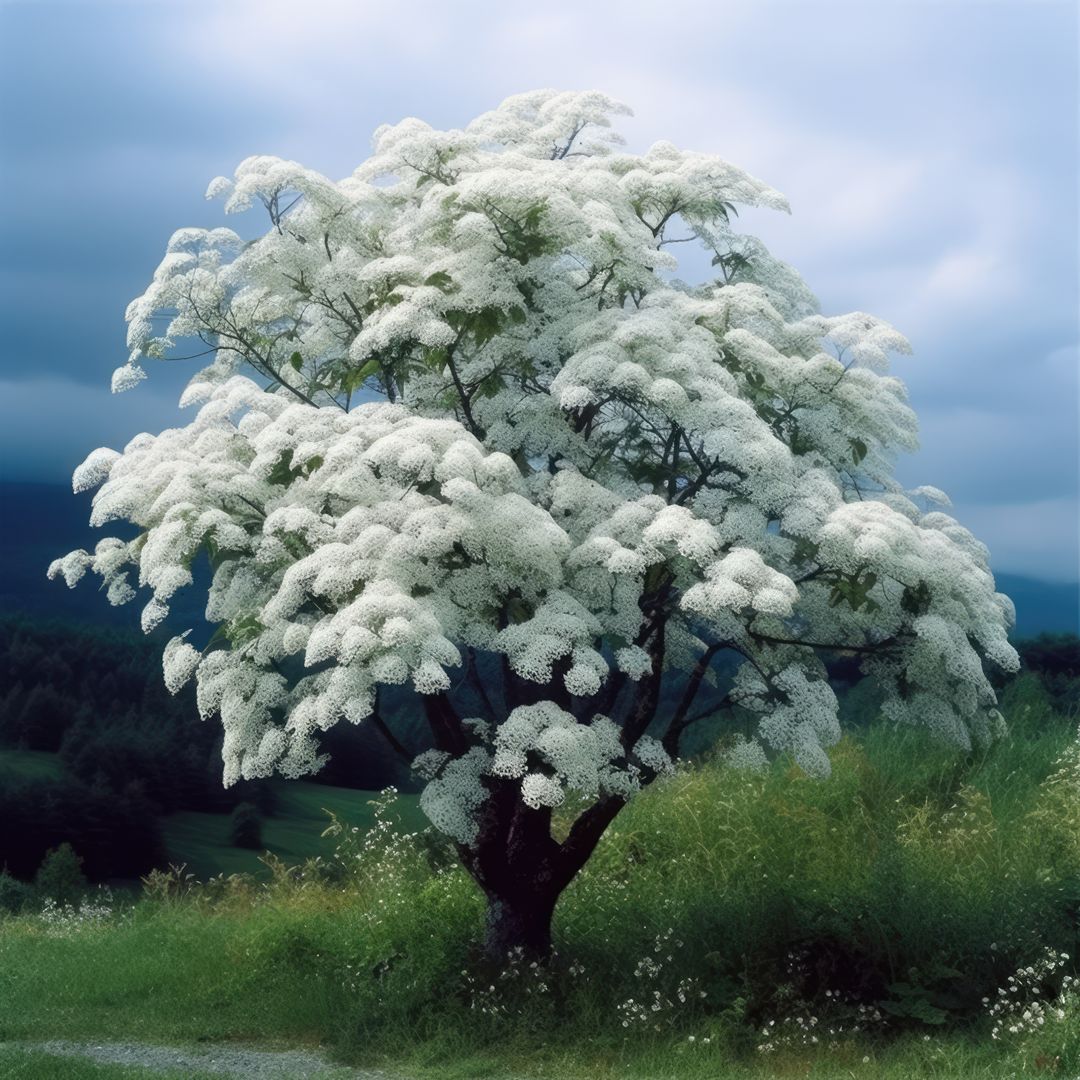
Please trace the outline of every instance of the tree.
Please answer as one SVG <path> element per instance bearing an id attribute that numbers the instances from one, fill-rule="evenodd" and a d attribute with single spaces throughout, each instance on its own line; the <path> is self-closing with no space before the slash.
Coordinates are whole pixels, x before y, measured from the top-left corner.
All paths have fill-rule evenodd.
<path id="1" fill-rule="evenodd" d="M 234 808 L 230 817 L 230 831 L 229 836 L 230 844 L 235 847 L 259 850 L 263 849 L 262 832 L 262 817 L 257 806 L 249 802 L 241 802 Z"/>
<path id="2" fill-rule="evenodd" d="M 248 243 L 226 228 L 175 232 L 150 287 L 128 307 L 130 359 L 112 378 L 118 392 L 144 379 L 143 363 L 197 338 L 213 361 L 190 381 L 181 403 L 201 406 L 189 425 L 92 453 L 73 475 L 76 490 L 98 485 L 91 522 L 132 521 L 140 534 L 67 555 L 49 569 L 73 586 L 88 568 L 102 576 L 113 604 L 133 598 L 132 574 L 153 593 L 141 616 L 145 631 L 160 624 L 200 552 L 213 566 L 206 617 L 220 628 L 201 652 L 180 634 L 164 650 L 165 683 L 174 691 L 195 675 L 201 714 L 222 717 L 225 784 L 275 771 L 295 777 L 320 768 L 319 733 L 342 719 L 372 725 L 427 782 L 420 803 L 488 898 L 487 949 L 547 951 L 554 905 L 628 799 L 673 767 L 684 733 L 704 716 L 733 708 L 759 716 L 760 739 L 738 741 L 733 756 L 758 762 L 771 747 L 817 775 L 828 772 L 826 748 L 838 738 L 837 705 L 819 653 L 846 652 L 879 687 L 889 719 L 924 723 L 961 745 L 989 740 L 1002 722 L 983 662 L 1013 670 L 1010 601 L 995 591 L 984 546 L 933 504 L 948 503 L 936 488 L 904 491 L 892 476 L 896 452 L 916 448 L 916 421 L 886 356 L 910 350 L 895 328 L 865 313 L 826 317 L 796 272 L 734 226 L 738 205 L 788 209 L 779 193 L 720 159 L 658 143 L 642 156 L 621 152 L 611 119 L 629 110 L 601 94 L 544 91 L 517 95 L 460 130 L 438 132 L 415 118 L 376 131 L 373 156 L 340 183 L 277 157 L 251 157 L 207 190 L 234 213 L 262 203 L 270 230 Z M 380 709 L 380 688 L 405 685 L 417 697 L 430 739 L 420 754 Z M 696 288 L 671 279 L 682 242 L 704 245 L 719 276 Z M 586 806 L 553 833 L 553 813 L 571 790 Z M 717 680 L 713 659 L 724 653 L 740 660 L 734 678 Z"/>
<path id="3" fill-rule="evenodd" d="M 48 851 L 35 876 L 35 886 L 41 897 L 54 900 L 57 904 L 75 904 L 87 890 L 87 882 L 82 870 L 82 861 L 68 842 L 63 842 L 56 848 Z"/>

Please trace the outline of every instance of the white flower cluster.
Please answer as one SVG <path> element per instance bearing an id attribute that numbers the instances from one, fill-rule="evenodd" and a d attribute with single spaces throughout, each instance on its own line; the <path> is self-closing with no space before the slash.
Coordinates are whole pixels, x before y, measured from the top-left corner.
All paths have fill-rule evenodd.
<path id="1" fill-rule="evenodd" d="M 580 723 L 573 716 L 550 701 L 515 708 L 497 730 L 491 771 L 493 775 L 512 778 L 522 777 L 522 801 L 535 808 L 562 804 L 567 788 L 592 797 L 605 793 L 627 797 L 640 787 L 641 765 L 658 773 L 670 771 L 672 764 L 667 753 L 655 739 L 643 735 L 634 745 L 632 755 L 638 762 L 619 763 L 624 756 L 619 729 L 609 718 L 597 715 L 587 724 Z"/>
<path id="2" fill-rule="evenodd" d="M 755 666 L 746 662 L 737 671 L 733 693 L 738 703 L 747 709 L 763 714 L 759 727 L 762 738 L 775 749 L 790 752 L 807 774 L 827 776 L 831 768 L 825 748 L 836 743 L 841 735 L 837 715 L 838 704 L 831 686 L 821 677 L 809 678 L 805 667 L 795 662 L 766 680 Z M 744 747 L 739 750 L 740 760 L 754 759 L 754 751 Z"/>
<path id="3" fill-rule="evenodd" d="M 128 307 L 128 361 L 114 376 L 114 390 L 128 389 L 182 337 L 201 336 L 215 354 L 181 399 L 198 410 L 190 424 L 92 453 L 73 476 L 76 490 L 98 486 L 91 522 L 131 521 L 141 532 L 56 559 L 49 571 L 72 586 L 90 569 L 117 605 L 148 589 L 143 628 L 159 626 L 203 553 L 214 566 L 206 617 L 222 629 L 205 654 L 179 636 L 165 650 L 165 678 L 173 691 L 195 676 L 202 711 L 224 720 L 226 779 L 318 768 L 318 734 L 342 718 L 359 723 L 371 714 L 378 685 L 409 684 L 419 695 L 451 694 L 466 649 L 493 654 L 520 680 L 561 684 L 579 717 L 546 702 L 500 715 L 497 691 L 452 757 L 421 757 L 425 809 L 450 836 L 471 843 L 488 775 L 518 777 L 528 806 L 555 806 L 567 790 L 627 795 L 671 763 L 659 743 L 645 735 L 625 754 L 615 721 L 594 715 L 609 681 L 686 673 L 709 646 L 733 648 L 745 658 L 732 698 L 760 714 L 763 740 L 821 774 L 836 733 L 836 703 L 814 650 L 849 645 L 884 689 L 886 715 L 929 725 L 961 744 L 988 738 L 1000 723 L 984 663 L 1015 669 L 1009 600 L 995 592 L 985 548 L 938 507 L 948 502 L 936 488 L 902 489 L 893 477 L 895 454 L 916 447 L 916 421 L 887 358 L 911 351 L 896 329 L 864 312 L 825 317 L 797 273 L 731 225 L 736 205 L 788 209 L 779 193 L 721 159 L 658 143 L 641 156 L 623 152 L 612 121 L 629 110 L 602 94 L 540 91 L 515 96 L 460 130 L 437 131 L 415 118 L 376 131 L 371 158 L 341 182 L 272 156 L 250 157 L 206 191 L 232 213 L 260 203 L 271 218 L 267 234 L 247 244 L 228 228 L 178 230 L 147 290 Z M 676 240 L 695 239 L 713 254 L 716 279 L 693 288 L 674 280 Z M 756 742 L 737 755 L 760 765 Z"/>
<path id="4" fill-rule="evenodd" d="M 478 829 L 477 812 L 488 797 L 481 778 L 490 772 L 491 756 L 482 747 L 473 747 L 465 754 L 446 762 L 439 773 L 429 781 L 421 793 L 420 802 L 421 808 L 435 827 L 461 844 L 470 845 L 475 840 Z"/>
<path id="5" fill-rule="evenodd" d="M 1080 1004 L 1080 980 L 1066 972 L 1070 965 L 1070 954 L 1047 947 L 1034 962 L 1018 969 L 997 992 L 994 998 L 984 998 L 983 1003 L 993 1021 L 991 1036 L 994 1040 L 1015 1039 L 1042 1032 L 1045 1027 L 1061 1026 Z"/>

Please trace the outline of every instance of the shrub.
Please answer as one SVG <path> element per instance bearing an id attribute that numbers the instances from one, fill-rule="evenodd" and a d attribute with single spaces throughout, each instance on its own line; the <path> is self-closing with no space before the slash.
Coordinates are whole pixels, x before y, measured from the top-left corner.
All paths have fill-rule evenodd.
<path id="1" fill-rule="evenodd" d="M 5 870 L 0 870 L 0 912 L 5 912 L 17 914 L 29 907 L 33 899 L 34 891 L 31 885 L 18 879 L 11 875 Z"/>
<path id="2" fill-rule="evenodd" d="M 35 877 L 35 884 L 38 894 L 44 899 L 50 899 L 61 905 L 77 903 L 86 892 L 88 883 L 82 871 L 82 860 L 67 841 L 47 853 Z"/>
<path id="3" fill-rule="evenodd" d="M 235 807 L 230 817 L 230 843 L 235 847 L 257 850 L 261 850 L 263 846 L 262 835 L 262 817 L 258 809 L 252 802 L 242 802 Z"/>

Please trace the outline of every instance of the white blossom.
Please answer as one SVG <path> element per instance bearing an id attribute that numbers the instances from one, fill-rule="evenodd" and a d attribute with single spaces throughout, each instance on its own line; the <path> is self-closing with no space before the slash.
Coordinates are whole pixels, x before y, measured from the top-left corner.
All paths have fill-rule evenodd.
<path id="1" fill-rule="evenodd" d="M 464 846 L 476 842 L 490 791 L 511 784 L 529 810 L 560 806 L 569 790 L 589 799 L 626 799 L 673 765 L 659 729 L 631 726 L 632 711 L 664 680 L 680 679 L 727 648 L 744 658 L 729 697 L 759 718 L 760 740 L 820 776 L 838 734 L 836 701 L 816 652 L 846 646 L 883 690 L 886 717 L 925 724 L 963 746 L 989 739 L 1001 726 L 986 665 L 1015 670 L 1011 601 L 995 591 L 986 547 L 943 511 L 948 497 L 928 485 L 905 491 L 894 478 L 895 455 L 917 447 L 917 423 L 889 356 L 911 352 L 898 330 L 865 312 L 826 317 L 798 273 L 734 227 L 738 205 L 788 210 L 781 194 L 722 159 L 658 142 L 642 155 L 625 153 L 614 123 L 627 107 L 600 93 L 544 90 L 517 95 L 459 130 L 439 131 L 414 118 L 376 131 L 372 156 L 341 182 L 276 156 L 252 156 L 206 189 L 230 214 L 260 204 L 271 219 L 265 234 L 246 244 L 229 228 L 177 230 L 146 290 L 127 307 L 129 356 L 113 377 L 113 390 L 129 390 L 184 337 L 203 337 L 214 356 L 183 393 L 187 424 L 92 453 L 73 475 L 76 491 L 95 487 L 91 523 L 129 522 L 138 532 L 53 561 L 48 573 L 72 586 L 91 570 L 116 604 L 142 593 L 144 630 L 161 625 L 200 557 L 212 560 L 206 614 L 220 633 L 205 654 L 178 636 L 164 650 L 165 683 L 174 693 L 194 674 L 200 713 L 223 721 L 225 780 L 318 769 L 320 734 L 335 723 L 368 721 L 380 686 L 404 687 L 454 713 L 413 766 L 427 782 L 420 803 L 435 825 Z M 690 237 L 715 256 L 712 281 L 680 284 L 677 240 Z M 728 760 L 760 769 L 765 750 L 756 739 L 736 744 Z"/>

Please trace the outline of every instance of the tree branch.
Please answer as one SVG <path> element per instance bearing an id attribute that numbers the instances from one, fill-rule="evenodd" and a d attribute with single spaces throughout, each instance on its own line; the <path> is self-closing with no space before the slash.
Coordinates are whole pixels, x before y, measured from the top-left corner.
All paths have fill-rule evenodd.
<path id="1" fill-rule="evenodd" d="M 665 645 L 666 619 L 658 621 L 655 637 L 649 650 L 652 660 L 652 665 L 636 707 L 625 723 L 621 735 L 621 742 L 625 750 L 629 751 L 649 726 L 655 715 L 659 702 L 659 693 L 662 680 Z"/>
<path id="2" fill-rule="evenodd" d="M 437 749 L 450 753 L 454 757 L 462 756 L 470 748 L 459 716 L 444 691 L 439 693 L 422 695 L 425 713 Z"/>
<path id="3" fill-rule="evenodd" d="M 717 642 L 710 645 L 696 663 L 683 694 L 662 740 L 663 747 L 673 759 L 677 756 L 679 739 L 688 722 L 686 717 L 695 698 L 713 657 L 725 646 L 727 642 Z"/>
<path id="4" fill-rule="evenodd" d="M 828 643 L 814 642 L 797 639 L 779 638 L 749 630 L 748 633 L 757 641 L 777 645 L 792 645 L 824 650 L 871 653 L 880 651 L 899 641 L 897 635 L 893 635 L 877 643 L 859 645 L 847 643 Z"/>
<path id="5" fill-rule="evenodd" d="M 561 884 L 568 884 L 588 860 L 604 832 L 626 803 L 625 799 L 619 796 L 607 796 L 586 809 L 574 822 L 567 837 L 560 846 L 558 864 Z"/>
<path id="6" fill-rule="evenodd" d="M 374 725 L 400 759 L 407 765 L 411 765 L 413 757 L 393 733 L 377 710 L 370 715 Z"/>

